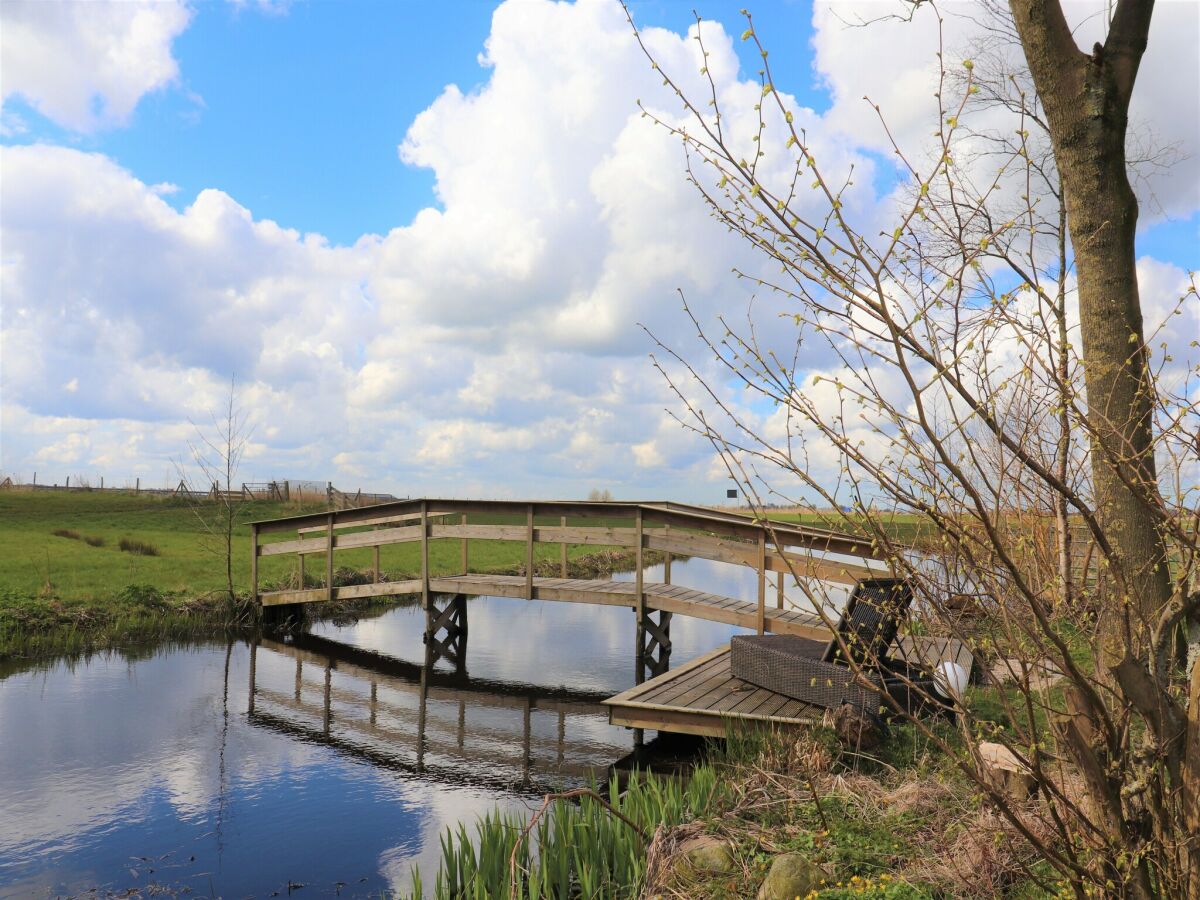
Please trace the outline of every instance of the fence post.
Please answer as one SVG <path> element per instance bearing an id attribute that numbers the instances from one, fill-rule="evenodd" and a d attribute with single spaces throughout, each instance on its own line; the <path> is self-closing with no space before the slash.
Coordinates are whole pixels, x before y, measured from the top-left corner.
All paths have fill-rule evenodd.
<path id="1" fill-rule="evenodd" d="M 377 543 L 373 548 L 373 583 L 379 583 L 380 579 L 380 547 Z"/>
<path id="2" fill-rule="evenodd" d="M 464 535 L 461 540 L 461 562 L 463 574 L 468 574 L 469 570 L 469 538 Z M 468 514 L 465 512 L 461 514 L 460 524 L 465 527 L 468 522 Z"/>
<path id="3" fill-rule="evenodd" d="M 664 566 L 664 584 L 671 585 L 671 570 L 672 556 L 669 550 L 665 551 Z M 670 534 L 670 523 L 664 525 L 664 539 L 669 540 Z"/>
<path id="4" fill-rule="evenodd" d="M 334 578 L 334 515 L 332 512 L 327 515 L 327 560 L 326 564 L 327 592 L 327 600 L 332 600 L 334 588 L 333 584 Z"/>
<path id="5" fill-rule="evenodd" d="M 758 598 L 757 621 L 757 631 L 759 635 L 765 634 L 765 603 L 766 581 L 765 571 L 766 551 L 766 539 L 765 532 L 760 532 L 758 546 Z"/>
<path id="6" fill-rule="evenodd" d="M 140 477 L 137 477 L 135 484 L 135 494 L 140 494 Z"/>
<path id="7" fill-rule="evenodd" d="M 777 609 L 783 610 L 785 601 L 785 572 L 781 571 L 777 573 Z"/>
<path id="8" fill-rule="evenodd" d="M 68 490 L 70 488 L 70 475 L 66 476 L 65 486 Z"/>
<path id="9" fill-rule="evenodd" d="M 640 504 L 635 512 L 635 607 L 637 619 L 636 668 L 635 683 L 642 683 L 644 676 L 644 629 L 645 605 L 643 563 L 643 512 Z"/>
<path id="10" fill-rule="evenodd" d="M 640 684 L 644 681 L 645 661 L 645 621 L 643 569 L 643 511 L 640 505 L 636 507 L 635 520 L 635 597 L 636 633 L 635 656 L 635 684 Z M 637 727 L 634 731 L 635 748 L 640 750 L 644 742 L 644 730 Z"/>
<path id="11" fill-rule="evenodd" d="M 421 565 L 422 599 L 423 608 L 428 612 L 430 605 L 430 584 L 428 539 L 429 535 L 428 514 L 428 501 L 422 499 L 420 509 L 421 535 Z"/>
<path id="12" fill-rule="evenodd" d="M 568 578 L 568 546 L 565 538 L 560 544 L 560 576 L 563 580 Z M 560 527 L 565 529 L 567 525 L 567 517 L 564 515 L 560 517 Z"/>
<path id="13" fill-rule="evenodd" d="M 252 550 L 251 575 L 252 602 L 258 602 L 259 597 L 258 586 L 258 561 L 259 555 L 258 528 L 257 524 L 251 524 Z"/>
<path id="14" fill-rule="evenodd" d="M 527 530 L 526 565 L 526 595 L 528 599 L 533 600 L 533 568 L 534 554 L 533 550 L 534 544 L 534 506 L 530 503 L 527 507 Z"/>

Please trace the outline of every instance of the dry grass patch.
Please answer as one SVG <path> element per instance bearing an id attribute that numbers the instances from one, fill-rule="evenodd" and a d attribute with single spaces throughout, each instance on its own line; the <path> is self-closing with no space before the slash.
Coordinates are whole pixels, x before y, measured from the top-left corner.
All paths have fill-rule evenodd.
<path id="1" fill-rule="evenodd" d="M 118 545 L 121 551 L 144 556 L 159 556 L 160 552 L 158 548 L 152 544 L 138 540 L 123 537 L 119 540 Z"/>

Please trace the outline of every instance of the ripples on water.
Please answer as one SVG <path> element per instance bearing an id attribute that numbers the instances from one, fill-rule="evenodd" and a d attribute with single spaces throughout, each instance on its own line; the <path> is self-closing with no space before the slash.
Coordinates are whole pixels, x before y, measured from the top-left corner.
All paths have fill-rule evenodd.
<path id="1" fill-rule="evenodd" d="M 140 647 L 8 675 L 0 687 L 0 898 L 38 897 L 164 885 L 206 896 L 265 896 L 304 883 L 304 896 L 372 894 L 407 891 L 414 862 L 432 880 L 442 830 L 497 806 L 531 805 L 545 789 L 584 781 L 630 751 L 631 732 L 610 726 L 598 700 L 633 685 L 634 618 L 629 609 L 478 597 L 469 601 L 467 675 L 440 664 L 421 678 L 423 613 L 410 605 L 344 628 L 325 623 L 290 644 L 265 640 L 253 652 L 246 642 Z M 673 566 L 675 582 L 732 596 L 754 596 L 754 573 L 696 560 Z M 722 644 L 737 629 L 676 616 L 672 624 L 674 666 Z M 251 709 L 251 657 L 255 674 Z"/>

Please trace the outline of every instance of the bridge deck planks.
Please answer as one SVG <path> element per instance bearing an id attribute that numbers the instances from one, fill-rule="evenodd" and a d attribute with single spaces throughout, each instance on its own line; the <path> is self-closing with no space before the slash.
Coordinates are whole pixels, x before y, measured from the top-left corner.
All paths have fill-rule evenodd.
<path id="1" fill-rule="evenodd" d="M 469 574 L 431 578 L 430 589 L 436 592 L 587 603 L 636 608 L 635 583 L 603 579 L 569 579 L 538 577 L 533 578 L 533 598 L 528 598 L 526 578 L 520 575 L 498 575 Z M 676 585 L 645 583 L 646 607 L 741 627 L 755 628 L 757 623 L 757 604 Z M 765 618 L 767 631 L 824 639 L 828 639 L 828 632 L 817 615 L 799 610 L 779 610 L 768 605 Z"/>

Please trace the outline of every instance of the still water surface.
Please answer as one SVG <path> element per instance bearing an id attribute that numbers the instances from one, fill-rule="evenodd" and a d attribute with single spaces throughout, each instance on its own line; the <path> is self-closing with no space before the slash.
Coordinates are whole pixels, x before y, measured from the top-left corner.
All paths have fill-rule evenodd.
<path id="1" fill-rule="evenodd" d="M 373 896 L 409 890 L 412 865 L 419 864 L 429 884 L 437 867 L 440 833 L 497 806 L 534 808 L 540 791 L 582 782 L 631 751 L 632 733 L 609 725 L 599 700 L 633 685 L 634 617 L 628 609 L 498 598 L 471 598 L 466 673 L 456 674 L 443 663 L 423 673 L 422 611 L 411 605 L 345 626 L 324 623 L 292 641 L 172 643 L 131 648 L 0 676 L 0 898 L 45 897 L 163 887 L 205 896 L 266 897 L 303 883 L 302 896 Z M 673 582 L 750 600 L 757 589 L 752 571 L 694 559 L 674 564 Z M 739 629 L 677 616 L 672 622 L 673 666 L 723 644 Z"/>

